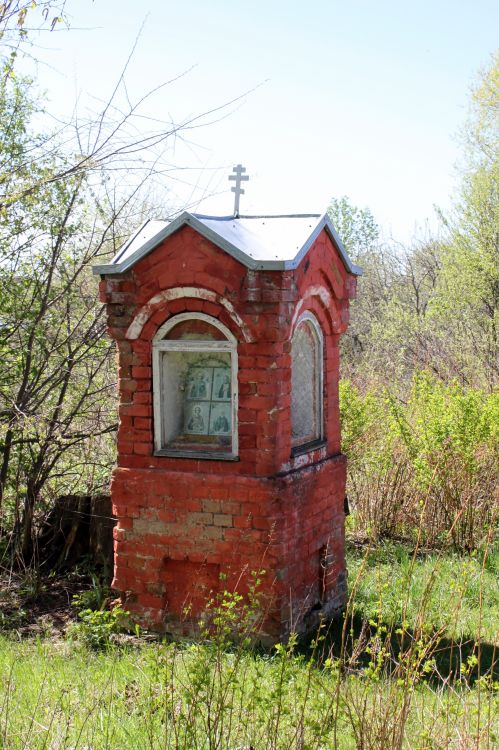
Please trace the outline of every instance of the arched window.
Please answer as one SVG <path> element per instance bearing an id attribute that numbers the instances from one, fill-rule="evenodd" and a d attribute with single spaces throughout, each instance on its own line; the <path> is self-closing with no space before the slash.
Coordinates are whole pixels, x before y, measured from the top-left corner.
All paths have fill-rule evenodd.
<path id="1" fill-rule="evenodd" d="M 176 455 L 226 459 L 237 458 L 237 340 L 229 330 L 216 319 L 201 313 L 183 313 L 171 319 L 159 329 L 153 341 L 153 378 L 155 451 L 156 455 Z"/>
<path id="2" fill-rule="evenodd" d="M 323 439 L 323 341 L 322 332 L 316 318 L 308 311 L 299 318 L 291 341 L 292 373 L 291 423 L 292 427 L 292 449 L 298 449 L 307 445 Z"/>

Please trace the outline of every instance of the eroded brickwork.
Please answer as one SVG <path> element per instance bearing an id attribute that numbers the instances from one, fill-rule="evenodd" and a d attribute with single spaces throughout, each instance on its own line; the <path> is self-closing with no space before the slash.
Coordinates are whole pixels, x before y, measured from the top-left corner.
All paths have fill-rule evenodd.
<path id="1" fill-rule="evenodd" d="M 313 626 L 321 611 L 328 613 L 340 608 L 345 594 L 344 521 L 345 460 L 340 453 L 338 390 L 339 367 L 338 341 L 347 326 L 349 298 L 355 294 L 355 277 L 348 274 L 327 233 L 322 232 L 296 271 L 251 271 L 190 228 L 185 226 L 120 277 L 107 276 L 100 284 L 101 300 L 107 304 L 109 334 L 117 341 L 119 356 L 119 406 L 118 465 L 113 475 L 112 498 L 118 522 L 115 532 L 115 587 L 127 596 L 127 605 L 145 624 L 161 630 L 177 631 L 187 627 L 183 613 L 199 614 L 208 591 L 216 589 L 221 571 L 231 584 L 240 579 L 241 571 L 266 568 L 265 585 L 270 605 L 265 628 L 269 637 L 280 637 L 291 629 L 304 630 Z M 172 316 L 184 311 L 205 313 L 220 320 L 237 337 L 239 364 L 239 461 L 204 460 L 153 455 L 152 340 L 158 328 Z M 306 310 L 315 314 L 324 335 L 324 444 L 302 455 L 291 456 L 291 369 L 290 342 L 295 322 Z"/>

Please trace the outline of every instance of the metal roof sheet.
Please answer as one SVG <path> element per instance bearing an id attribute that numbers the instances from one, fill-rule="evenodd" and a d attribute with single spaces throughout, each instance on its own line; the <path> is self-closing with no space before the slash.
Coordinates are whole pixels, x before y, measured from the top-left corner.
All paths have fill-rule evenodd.
<path id="1" fill-rule="evenodd" d="M 249 268 L 257 270 L 283 270 L 296 268 L 324 228 L 332 238 L 348 271 L 358 276 L 362 270 L 351 262 L 327 214 L 314 214 L 298 215 L 217 217 L 185 212 L 171 222 L 152 220 L 146 222 L 119 251 L 109 264 L 94 266 L 94 273 L 103 275 L 124 273 L 168 237 L 187 224 Z"/>

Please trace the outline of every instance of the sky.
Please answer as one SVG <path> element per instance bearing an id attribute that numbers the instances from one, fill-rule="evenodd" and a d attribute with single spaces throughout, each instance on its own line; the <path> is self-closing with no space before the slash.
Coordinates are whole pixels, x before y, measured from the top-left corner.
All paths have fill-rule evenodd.
<path id="1" fill-rule="evenodd" d="M 234 164 L 243 163 L 250 178 L 241 201 L 241 214 L 323 213 L 332 197 L 347 196 L 354 205 L 370 209 L 386 235 L 404 243 L 429 230 L 436 231 L 435 205 L 448 211 L 457 182 L 457 168 L 462 150 L 457 134 L 466 119 L 470 86 L 479 69 L 488 65 L 497 43 L 499 3 L 491 0 L 335 0 L 283 1 L 193 0 L 67 0 L 70 29 L 40 36 L 36 53 L 38 85 L 48 93 L 48 110 L 59 117 L 72 110 L 77 97 L 81 106 L 96 106 L 109 96 L 137 39 L 137 45 L 126 74 L 128 96 L 135 99 L 164 82 L 176 78 L 145 104 L 148 116 L 179 122 L 237 100 L 201 122 L 212 122 L 185 133 L 171 145 L 169 162 L 177 168 L 164 176 L 165 204 L 163 218 L 186 205 L 204 214 L 229 215 L 234 208 L 228 177 Z"/>

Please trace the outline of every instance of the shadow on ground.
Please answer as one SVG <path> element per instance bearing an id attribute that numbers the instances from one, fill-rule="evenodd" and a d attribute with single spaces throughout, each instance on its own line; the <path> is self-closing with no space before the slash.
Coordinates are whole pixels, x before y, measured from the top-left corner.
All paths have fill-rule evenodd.
<path id="1" fill-rule="evenodd" d="M 367 668 L 373 656 L 365 650 L 370 646 L 384 645 L 388 650 L 390 657 L 387 661 L 387 671 L 395 669 L 401 655 L 409 649 L 414 642 L 415 632 L 407 628 L 402 634 L 401 624 L 392 625 L 381 623 L 373 627 L 361 613 L 357 613 L 349 618 L 346 626 L 343 618 L 336 618 L 327 624 L 323 630 L 324 638 L 316 649 L 316 655 L 319 662 L 328 657 L 339 658 L 343 653 L 343 660 L 347 668 L 361 671 Z M 435 640 L 427 659 L 433 661 L 434 666 L 423 676 L 427 682 L 436 686 L 455 686 L 457 682 L 465 678 L 468 685 L 474 685 L 479 677 L 485 677 L 494 681 L 499 680 L 499 656 L 497 644 L 480 642 L 469 636 L 463 636 L 458 640 L 442 637 L 430 632 L 427 637 Z M 301 644 L 302 652 L 310 655 L 313 645 L 313 638 Z M 384 633 L 378 641 L 376 633 Z"/>

